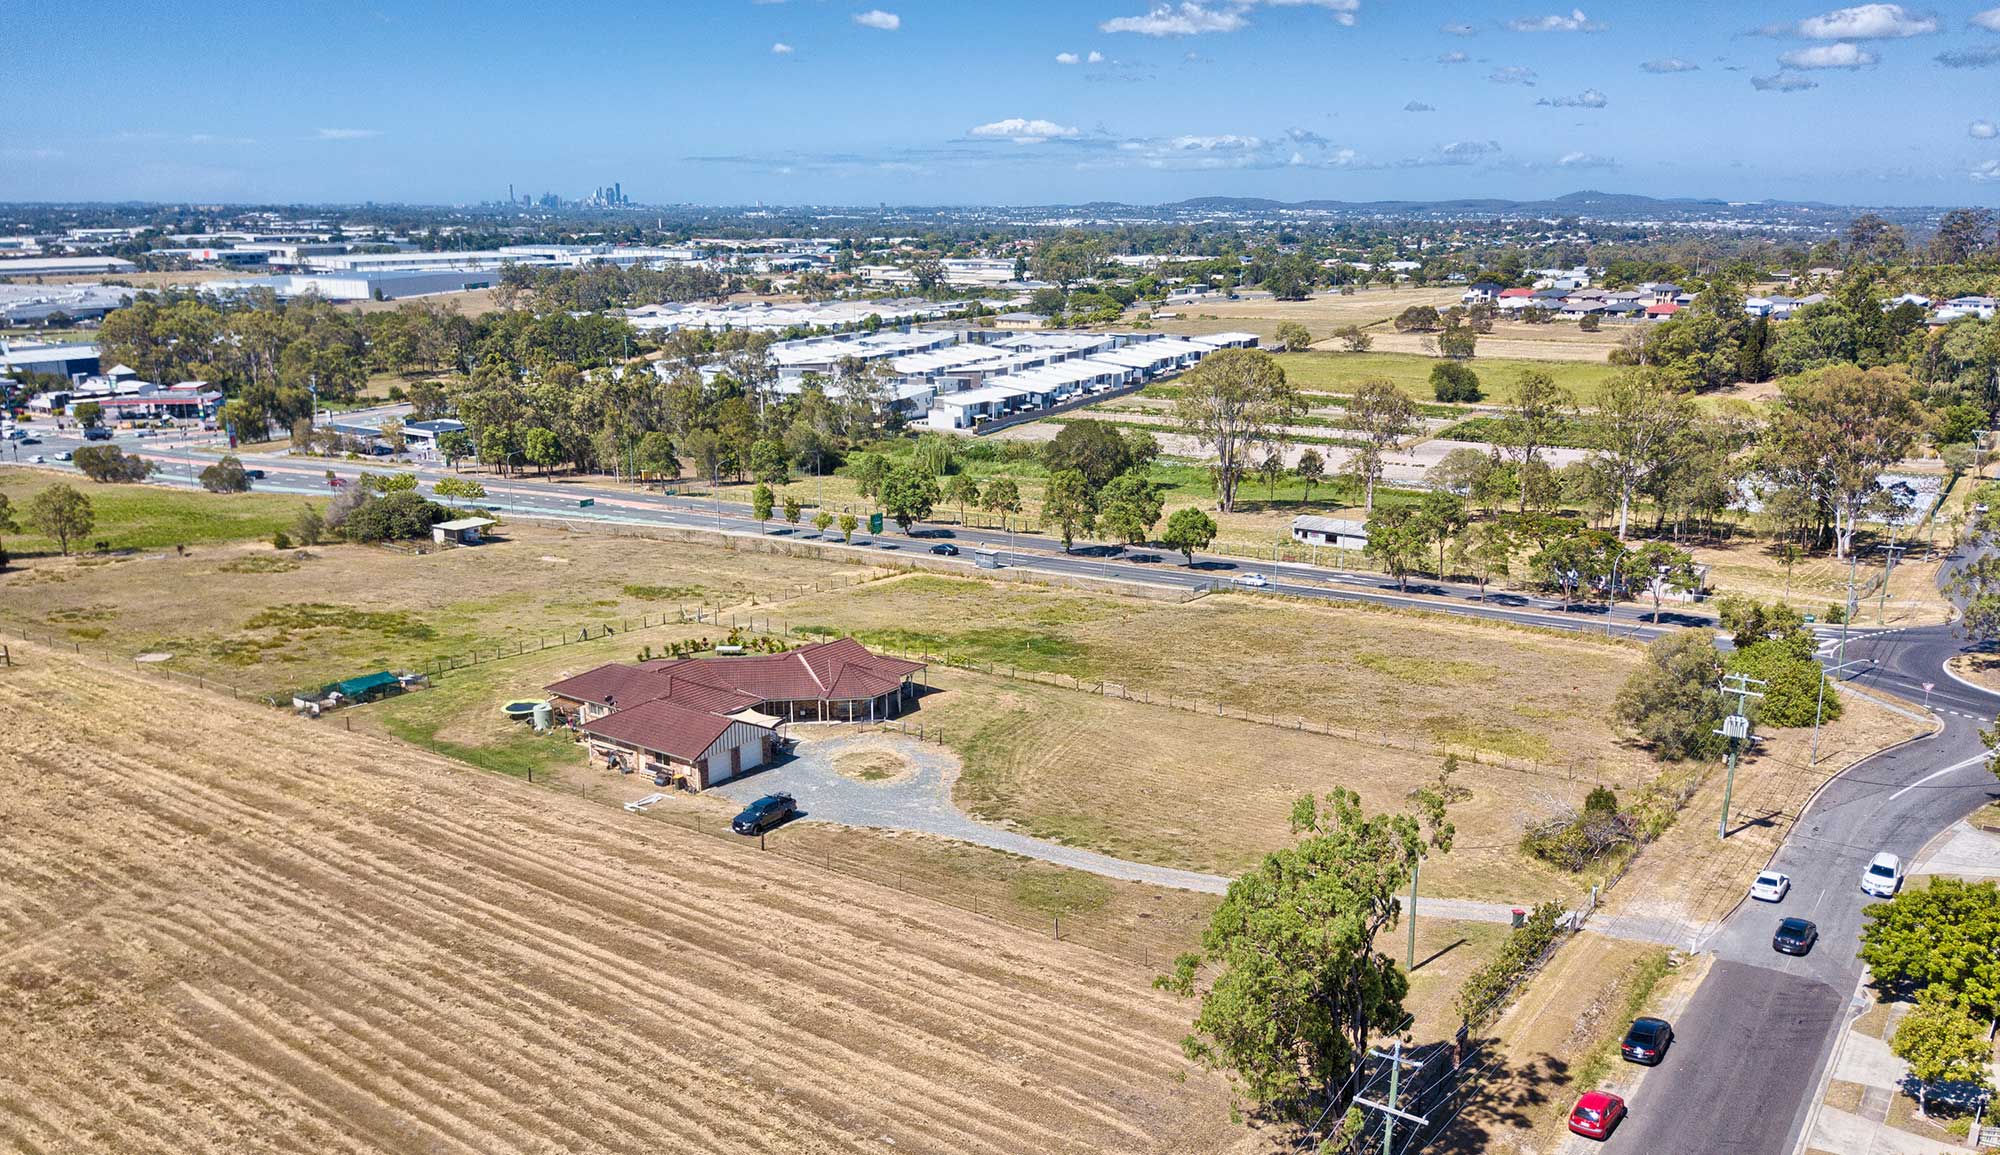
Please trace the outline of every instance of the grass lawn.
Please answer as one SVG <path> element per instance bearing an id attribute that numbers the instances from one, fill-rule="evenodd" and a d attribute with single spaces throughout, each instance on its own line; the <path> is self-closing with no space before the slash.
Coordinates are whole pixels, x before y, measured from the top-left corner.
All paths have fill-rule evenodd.
<path id="1" fill-rule="evenodd" d="M 1440 359 L 1419 354 L 1380 352 L 1356 353 L 1316 351 L 1278 355 L 1289 381 L 1299 389 L 1312 392 L 1351 393 L 1362 381 L 1384 377 L 1418 401 L 1435 402 L 1429 375 Z M 1580 403 L 1590 403 L 1600 385 L 1619 370 L 1605 363 L 1477 358 L 1467 363 L 1479 377 L 1486 402 L 1504 403 L 1521 372 L 1532 369 L 1549 374 L 1558 384 L 1572 391 Z"/>
<path id="2" fill-rule="evenodd" d="M 324 508 L 324 502 L 288 495 L 255 493 L 222 495 L 139 484 L 100 484 L 76 475 L 12 468 L 0 471 L 0 492 L 10 499 L 23 532 L 6 536 L 6 549 L 17 559 L 57 554 L 57 543 L 32 531 L 23 515 L 25 504 L 36 493 L 52 484 L 68 483 L 90 499 L 95 520 L 94 528 L 72 550 L 89 549 L 102 540 L 112 550 L 159 550 L 182 546 L 269 539 L 275 531 L 290 527 L 304 504 Z"/>

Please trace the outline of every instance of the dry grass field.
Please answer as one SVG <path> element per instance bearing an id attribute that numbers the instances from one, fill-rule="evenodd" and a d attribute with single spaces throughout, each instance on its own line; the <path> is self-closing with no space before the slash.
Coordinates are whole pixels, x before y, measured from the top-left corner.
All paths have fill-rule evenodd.
<path id="1" fill-rule="evenodd" d="M 1573 324 L 1527 325 L 1503 322 L 1496 325 L 1492 333 L 1480 337 L 1477 344 L 1477 360 L 1489 358 L 1543 361 L 1606 363 L 1610 353 L 1629 330 L 1622 326 L 1593 333 L 1582 332 Z M 1428 353 L 1424 333 L 1373 332 L 1373 347 L 1377 352 Z M 1319 342 L 1319 348 L 1338 348 L 1337 341 Z"/>
<path id="2" fill-rule="evenodd" d="M 1104 955 L 1003 930 L 967 913 L 583 801 L 472 772 L 410 750 L 30 647 L 0 678 L 0 770 L 8 835 L 0 848 L 0 1014 L 9 1054 L 0 1137 L 18 1151 L 302 1152 L 791 1151 L 1261 1151 L 1268 1140 L 1230 1122 L 1222 1080 L 1190 1070 L 1175 1046 L 1189 1011 Z"/>
<path id="3" fill-rule="evenodd" d="M 1371 287 L 1346 296 L 1335 292 L 1319 292 L 1307 301 L 1278 301 L 1262 295 L 1238 300 L 1207 300 L 1172 308 L 1179 317 L 1155 322 L 1157 328 L 1171 333 L 1202 334 L 1232 329 L 1255 332 L 1267 340 L 1273 339 L 1278 325 L 1291 320 L 1303 324 L 1318 338 L 1328 338 L 1334 330 L 1355 324 L 1364 328 L 1387 323 L 1410 305 L 1428 305 L 1441 310 L 1458 303 L 1463 288 Z"/>
<path id="4" fill-rule="evenodd" d="M 376 669 L 421 667 L 427 660 L 537 637 L 548 638 L 699 605 L 718 607 L 770 602 L 811 585 L 859 581 L 875 572 L 868 567 L 711 547 L 640 546 L 605 535 L 562 531 L 526 523 L 504 528 L 506 540 L 469 550 L 413 555 L 371 546 L 333 545 L 281 552 L 262 544 L 227 544 L 98 558 L 42 559 L 0 577 L 0 620 L 58 634 L 129 658 L 142 653 L 172 653 L 171 669 L 214 678 L 257 694 L 282 692 Z M 128 487 L 100 487 L 148 499 L 171 498 L 234 509 L 248 497 L 218 498 Z M 298 499 L 269 498 L 286 521 Z"/>
<path id="5" fill-rule="evenodd" d="M 1436 776 L 1439 758 L 1352 740 L 958 671 L 936 671 L 930 681 L 941 689 L 923 702 L 922 715 L 962 757 L 966 767 L 954 793 L 960 806 L 980 817 L 1049 839 L 1143 862 L 1232 875 L 1250 868 L 1265 852 L 1290 843 L 1289 808 L 1298 797 L 1344 787 L 1358 791 L 1370 812 L 1408 809 L 1408 790 Z M 1574 898 L 1588 883 L 1525 858 L 1517 850 L 1522 823 L 1538 811 L 1537 794 L 1562 795 L 1562 785 L 1517 770 L 1467 762 L 1453 781 L 1471 792 L 1450 811 L 1460 839 L 1452 852 L 1425 866 L 1424 890 L 1434 895 L 1515 903 Z"/>
<path id="6" fill-rule="evenodd" d="M 817 628 L 853 633 L 875 645 L 1121 684 L 1131 690 L 1209 702 L 1287 720 L 1300 717 L 1375 734 L 1399 735 L 1574 772 L 1579 782 L 1644 776 L 1648 760 L 1612 735 L 1610 701 L 1640 656 L 1637 647 L 1594 638 L 1500 627 L 1437 615 L 1224 594 L 1182 604 L 926 575 L 900 577 L 802 599 L 783 611 L 784 620 L 802 633 Z"/>

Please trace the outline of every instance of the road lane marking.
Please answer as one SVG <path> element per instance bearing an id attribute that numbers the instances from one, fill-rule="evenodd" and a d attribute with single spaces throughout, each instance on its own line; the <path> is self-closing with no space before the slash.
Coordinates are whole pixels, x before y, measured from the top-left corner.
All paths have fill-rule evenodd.
<path id="1" fill-rule="evenodd" d="M 1889 797 L 1892 801 L 1935 779 L 1962 769 L 1981 764 L 1986 761 L 1987 755 L 1981 754 L 1938 770 L 1906 786 Z"/>

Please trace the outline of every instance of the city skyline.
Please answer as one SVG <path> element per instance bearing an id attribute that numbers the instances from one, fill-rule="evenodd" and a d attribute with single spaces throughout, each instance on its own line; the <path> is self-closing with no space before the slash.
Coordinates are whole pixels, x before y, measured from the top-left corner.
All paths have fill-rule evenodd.
<path id="1" fill-rule="evenodd" d="M 614 171 L 636 204 L 978 204 L 1167 203 L 1204 195 L 1336 200 L 1537 199 L 1591 187 L 1672 197 L 1894 205 L 2000 204 L 2000 100 L 1990 82 L 2000 62 L 2000 7 L 1699 3 L 1650 13 L 1558 3 L 1397 9 L 1376 0 L 1102 0 L 985 6 L 727 0 L 618 28 L 630 11 L 586 3 L 554 19 L 536 6 L 430 4 L 375 10 L 305 5 L 272 15 L 232 3 L 174 12 L 65 5 L 17 33 L 15 127 L 0 137 L 0 200 L 480 203 L 509 185 L 581 200 Z M 284 59 L 283 77 L 241 64 Z"/>

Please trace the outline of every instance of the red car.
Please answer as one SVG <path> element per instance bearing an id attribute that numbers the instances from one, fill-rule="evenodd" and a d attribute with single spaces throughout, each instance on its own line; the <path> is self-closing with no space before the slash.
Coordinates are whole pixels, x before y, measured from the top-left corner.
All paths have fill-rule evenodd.
<path id="1" fill-rule="evenodd" d="M 1568 1125 L 1571 1131 L 1588 1138 L 1600 1140 L 1606 1139 L 1626 1114 L 1626 1103 L 1619 1096 L 1601 1091 L 1590 1091 L 1582 1096 L 1569 1116 Z"/>

